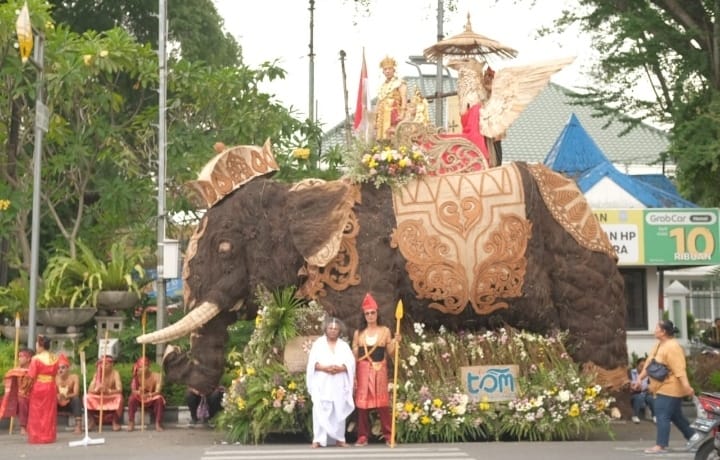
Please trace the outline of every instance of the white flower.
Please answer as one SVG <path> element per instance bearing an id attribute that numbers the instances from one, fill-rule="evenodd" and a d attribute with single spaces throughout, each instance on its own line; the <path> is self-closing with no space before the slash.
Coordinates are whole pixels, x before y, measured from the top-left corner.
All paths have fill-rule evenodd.
<path id="1" fill-rule="evenodd" d="M 412 367 L 416 365 L 418 360 L 417 359 L 415 356 L 410 356 L 408 359 L 408 364 Z"/>
<path id="2" fill-rule="evenodd" d="M 568 402 L 570 399 L 571 394 L 569 390 L 561 390 L 558 394 L 557 399 L 562 402 Z"/>

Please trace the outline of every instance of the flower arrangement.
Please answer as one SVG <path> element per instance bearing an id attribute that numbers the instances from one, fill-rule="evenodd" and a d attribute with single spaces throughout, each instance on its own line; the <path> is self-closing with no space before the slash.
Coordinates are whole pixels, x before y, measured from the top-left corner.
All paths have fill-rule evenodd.
<path id="1" fill-rule="evenodd" d="M 400 353 L 396 411 L 397 440 L 402 443 L 419 442 L 453 442 L 495 439 L 546 440 L 579 438 L 600 429 L 610 431 L 608 409 L 614 400 L 595 384 L 593 375 L 582 373 L 564 348 L 565 333 L 543 336 L 508 328 L 480 333 L 457 333 L 444 330 L 428 331 L 422 323 L 415 323 L 411 331 L 404 332 Z M 244 352 L 230 355 L 236 376 L 225 395 L 225 410 L 219 416 L 219 426 L 227 432 L 229 440 L 244 443 L 259 443 L 269 434 L 278 432 L 311 434 L 311 402 L 306 390 L 304 373 L 290 373 L 282 362 L 277 329 L 283 322 L 277 319 L 288 315 L 287 301 L 282 307 L 277 302 L 282 296 L 265 294 L 263 306 L 252 337 Z M 464 390 L 460 378 L 460 367 L 493 364 L 516 364 L 519 369 L 517 397 L 510 401 L 472 400 Z M 299 335 L 319 335 L 324 312 L 318 304 L 312 302 L 308 305 L 295 305 L 289 309 Z"/>
<path id="2" fill-rule="evenodd" d="M 288 288 L 278 292 L 271 292 L 260 286 L 256 293 L 258 304 L 262 306 L 255 321 L 255 328 L 244 351 L 229 353 L 228 358 L 233 368 L 234 377 L 224 396 L 223 410 L 218 416 L 218 426 L 227 432 L 228 438 L 236 442 L 247 443 L 259 443 L 271 433 L 311 433 L 312 416 L 304 373 L 290 373 L 283 363 L 283 347 L 288 339 L 297 336 L 322 334 L 322 323 L 325 311 L 315 301 L 307 303 L 296 298 L 294 288 Z"/>
<path id="3" fill-rule="evenodd" d="M 350 165 L 351 170 L 350 175 L 360 182 L 372 182 L 377 188 L 386 183 L 392 186 L 402 185 L 414 178 L 427 173 L 427 157 L 420 145 L 414 145 L 410 147 L 401 146 L 396 148 L 387 143 L 383 143 L 370 146 L 361 147 L 361 153 L 355 164 Z"/>

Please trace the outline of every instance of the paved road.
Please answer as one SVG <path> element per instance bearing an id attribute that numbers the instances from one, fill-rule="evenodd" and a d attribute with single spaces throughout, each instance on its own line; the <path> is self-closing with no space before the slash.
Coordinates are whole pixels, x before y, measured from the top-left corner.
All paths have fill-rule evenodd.
<path id="1" fill-rule="evenodd" d="M 28 445 L 23 437 L 0 432 L 0 455 L 1 459 L 44 460 L 113 459 L 134 460 L 287 460 L 321 459 L 365 460 L 407 460 L 418 459 L 449 460 L 526 459 L 541 460 L 568 459 L 597 460 L 636 460 L 653 456 L 642 453 L 644 449 L 654 444 L 654 424 L 647 422 L 637 424 L 618 422 L 612 424 L 616 439 L 612 440 L 605 434 L 593 435 L 589 441 L 555 442 L 506 442 L 400 445 L 391 450 L 382 444 L 374 444 L 364 448 L 351 447 L 344 449 L 332 447 L 311 449 L 308 443 L 270 443 L 259 446 L 247 446 L 223 443 L 221 434 L 202 428 L 189 429 L 184 426 L 168 426 L 165 432 L 148 431 L 91 433 L 89 439 L 105 439 L 102 444 L 69 448 L 68 442 L 84 439 L 65 431 L 58 434 L 58 442 L 48 445 Z M 673 428 L 671 439 L 671 452 L 660 457 L 692 460 L 693 454 L 684 450 L 684 441 L 678 431 Z"/>

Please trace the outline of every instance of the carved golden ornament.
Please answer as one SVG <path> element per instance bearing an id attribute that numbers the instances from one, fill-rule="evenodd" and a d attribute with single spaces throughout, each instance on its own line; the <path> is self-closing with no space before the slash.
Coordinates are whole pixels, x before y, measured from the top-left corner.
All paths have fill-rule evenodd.
<path id="1" fill-rule="evenodd" d="M 537 182 L 542 198 L 553 217 L 580 245 L 590 250 L 605 253 L 617 260 L 617 256 L 609 240 L 581 191 L 573 180 L 553 171 L 541 164 L 528 165 L 528 169 Z"/>
<path id="2" fill-rule="evenodd" d="M 199 240 L 202 238 L 207 228 L 207 216 L 204 216 L 200 221 L 195 231 L 189 240 L 185 255 L 185 259 L 182 272 L 183 286 L 183 295 L 185 311 L 192 309 L 195 305 L 196 299 L 191 297 L 191 293 L 189 285 L 187 281 L 190 275 L 189 263 L 194 258 L 197 253 L 198 245 Z"/>
<path id="3" fill-rule="evenodd" d="M 296 294 L 299 297 L 316 300 L 327 295 L 326 286 L 336 291 L 342 291 L 361 282 L 361 278 L 357 271 L 359 263 L 359 257 L 356 246 L 356 241 L 359 230 L 359 223 L 355 213 L 350 211 L 343 227 L 342 236 L 336 255 L 325 265 L 321 266 L 308 262 L 300 269 L 299 275 L 308 277 Z M 351 196 L 355 203 L 360 203 L 360 188 L 353 185 Z"/>
<path id="4" fill-rule="evenodd" d="M 204 167 L 199 175 L 197 180 L 188 182 L 186 186 L 200 199 L 198 205 L 204 207 L 211 207 L 227 195 L 252 179 L 279 170 L 279 166 L 274 158 L 269 140 L 262 146 L 236 146 L 225 149 L 210 160 Z"/>
<path id="5" fill-rule="evenodd" d="M 391 245 L 398 248 L 405 259 L 408 274 L 418 297 L 432 300 L 431 307 L 447 313 L 460 314 L 469 302 L 476 313 L 485 314 L 508 305 L 496 299 L 500 297 L 507 298 L 520 297 L 526 268 L 525 254 L 531 227 L 525 216 L 524 192 L 519 171 L 513 164 L 501 167 L 462 175 L 428 176 L 412 181 L 396 191 L 393 195 L 397 226 L 391 237 Z"/>
<path id="6" fill-rule="evenodd" d="M 429 174 L 456 174 L 488 169 L 489 165 L 485 156 L 478 146 L 470 140 L 460 136 L 444 137 L 437 135 L 431 135 L 426 138 L 426 142 L 422 145 L 426 150 L 426 154 L 428 158 L 427 170 Z"/>

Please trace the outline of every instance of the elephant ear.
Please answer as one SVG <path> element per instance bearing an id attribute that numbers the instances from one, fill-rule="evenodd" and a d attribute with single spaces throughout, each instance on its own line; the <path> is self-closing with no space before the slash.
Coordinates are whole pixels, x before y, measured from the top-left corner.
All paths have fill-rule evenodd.
<path id="1" fill-rule="evenodd" d="M 344 229 L 354 203 L 352 188 L 349 184 L 339 181 L 326 182 L 318 179 L 310 179 L 296 184 L 290 191 L 288 195 L 288 211 L 290 232 L 295 246 L 309 264 L 322 267 L 328 264 L 339 252 Z"/>

